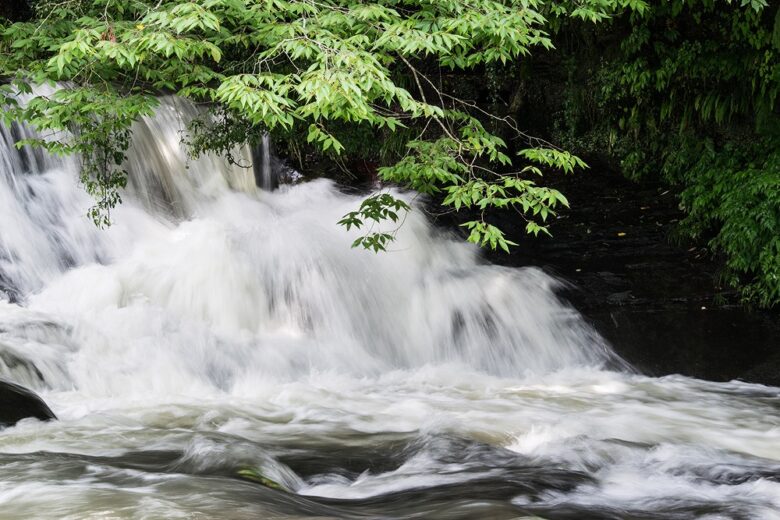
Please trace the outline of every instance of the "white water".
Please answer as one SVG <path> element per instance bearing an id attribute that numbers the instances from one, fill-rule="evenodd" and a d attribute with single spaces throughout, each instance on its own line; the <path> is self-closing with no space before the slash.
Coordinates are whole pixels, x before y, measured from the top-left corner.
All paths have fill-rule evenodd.
<path id="1" fill-rule="evenodd" d="M 261 158 L 260 173 L 260 182 L 258 183 L 261 188 L 267 191 L 271 191 L 275 188 L 276 180 L 273 175 L 271 156 L 271 140 L 270 135 L 266 133 L 262 136 L 260 154 Z"/>
<path id="2" fill-rule="evenodd" d="M 8 518 L 115 518 L 223 518 L 323 516 L 517 517 L 524 512 L 555 518 L 609 517 L 670 518 L 780 518 L 780 401 L 777 390 L 742 383 L 718 384 L 677 377 L 656 379 L 606 369 L 622 366 L 595 332 L 554 295 L 558 283 L 537 269 L 514 270 L 482 264 L 471 246 L 440 236 L 417 211 L 410 214 L 391 253 L 377 255 L 348 247 L 354 238 L 335 223 L 360 202 L 324 181 L 265 192 L 253 188 L 252 172 L 208 157 L 190 162 L 177 144 L 191 106 L 165 99 L 158 116 L 139 125 L 130 162 L 132 189 L 109 231 L 98 231 L 84 216 L 90 202 L 77 183 L 77 164 L 39 156 L 33 162 L 8 146 L 14 137 L 4 128 L 0 185 L 0 286 L 15 303 L 0 302 L 0 374 L 40 392 L 61 420 L 49 424 L 28 419 L 0 435 L 0 516 Z M 240 468 L 256 468 L 295 492 L 292 496 L 234 478 Z M 488 498 L 507 482 L 515 486 L 502 497 Z"/>

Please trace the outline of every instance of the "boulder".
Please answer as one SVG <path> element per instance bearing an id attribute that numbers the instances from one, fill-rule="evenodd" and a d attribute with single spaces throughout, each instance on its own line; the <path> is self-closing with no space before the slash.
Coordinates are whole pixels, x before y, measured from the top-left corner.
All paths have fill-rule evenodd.
<path id="1" fill-rule="evenodd" d="M 25 418 L 33 417 L 43 421 L 57 418 L 42 399 L 33 392 L 23 387 L 11 382 L 0 380 L 0 428 L 14 425 L 19 421 Z"/>

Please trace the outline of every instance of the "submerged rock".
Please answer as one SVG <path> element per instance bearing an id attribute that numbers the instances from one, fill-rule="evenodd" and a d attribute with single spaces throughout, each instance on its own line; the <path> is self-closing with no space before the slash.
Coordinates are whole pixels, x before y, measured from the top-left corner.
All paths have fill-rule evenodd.
<path id="1" fill-rule="evenodd" d="M 239 469 L 237 473 L 240 478 L 258 483 L 269 488 L 281 491 L 292 492 L 292 490 L 273 480 L 266 477 L 257 470 L 250 468 Z"/>
<path id="2" fill-rule="evenodd" d="M 33 417 L 44 421 L 57 418 L 42 399 L 33 392 L 19 385 L 6 381 L 0 380 L 0 427 L 6 427 L 15 425 L 19 421 L 29 417 Z"/>

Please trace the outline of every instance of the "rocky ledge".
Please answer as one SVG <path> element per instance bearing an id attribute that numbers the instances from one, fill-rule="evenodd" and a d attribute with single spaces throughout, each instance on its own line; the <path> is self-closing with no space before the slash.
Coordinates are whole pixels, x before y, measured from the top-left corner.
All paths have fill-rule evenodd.
<path id="1" fill-rule="evenodd" d="M 777 312 L 748 310 L 741 306 L 736 295 L 715 285 L 718 263 L 706 250 L 687 244 L 676 244 L 672 239 L 676 225 L 682 216 L 673 193 L 659 186 L 635 184 L 614 173 L 592 171 L 545 181 L 560 189 L 570 200 L 572 208 L 563 212 L 550 227 L 553 237 L 528 237 L 523 233 L 524 223 L 514 212 L 495 215 L 495 222 L 520 244 L 512 254 L 490 253 L 487 258 L 494 263 L 512 266 L 536 265 L 571 283 L 563 296 L 574 304 L 612 344 L 618 353 L 644 373 L 659 376 L 676 373 L 716 381 L 738 379 L 780 387 L 780 323 Z M 437 223 L 458 233 L 464 233 L 457 225 L 470 217 L 462 212 L 435 216 Z"/>

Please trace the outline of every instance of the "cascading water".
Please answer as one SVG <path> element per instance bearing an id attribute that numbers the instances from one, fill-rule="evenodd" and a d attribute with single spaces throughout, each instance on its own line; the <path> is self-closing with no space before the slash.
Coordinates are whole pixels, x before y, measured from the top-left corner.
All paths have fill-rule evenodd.
<path id="1" fill-rule="evenodd" d="M 257 186 L 266 191 L 272 191 L 278 188 L 282 184 L 292 184 L 301 181 L 302 175 L 290 167 L 278 158 L 275 154 L 270 135 L 265 133 L 261 136 L 259 145 L 253 150 L 255 163 L 256 181 Z"/>
<path id="2" fill-rule="evenodd" d="M 197 214 L 198 209 L 220 195 L 229 188 L 238 191 L 252 193 L 256 190 L 252 162 L 252 153 L 248 146 L 235 150 L 233 154 L 236 160 L 231 164 L 213 155 L 204 155 L 192 160 L 181 143 L 186 131 L 187 122 L 203 114 L 196 106 L 182 99 L 171 97 L 160 98 L 160 104 L 154 118 L 145 118 L 136 124 L 126 166 L 129 174 L 131 195 L 138 201 L 143 203 L 145 207 L 159 213 L 172 213 L 181 219 Z"/>
<path id="3" fill-rule="evenodd" d="M 179 144 L 181 131 L 197 109 L 179 100 L 164 99 L 158 114 L 138 124 L 129 163 L 131 189 L 110 230 L 98 231 L 84 216 L 91 202 L 78 185 L 76 161 L 54 159 L 11 145 L 27 130 L 3 127 L 0 156 L 0 291 L 0 375 L 39 391 L 61 420 L 49 423 L 27 420 L 0 433 L 0 516 L 7 518 L 301 518 L 311 516 L 339 518 L 516 518 L 526 514 L 554 518 L 777 518 L 780 505 L 780 401 L 777 389 L 739 383 L 715 384 L 680 377 L 650 378 L 631 373 L 582 319 L 554 295 L 558 282 L 536 269 L 506 269 L 482 263 L 473 247 L 441 236 L 417 211 L 409 216 L 392 251 L 379 255 L 349 248 L 354 238 L 334 223 L 360 202 L 321 180 L 268 192 L 255 189 L 251 170 L 209 157 L 189 161 Z M 272 489 L 240 477 L 260 474 L 288 491 Z"/>
<path id="4" fill-rule="evenodd" d="M 260 156 L 261 154 L 260 176 L 258 185 L 263 189 L 267 191 L 272 191 L 278 184 L 278 182 L 274 175 L 271 158 L 271 140 L 269 134 L 265 133 L 261 139 Z"/>

